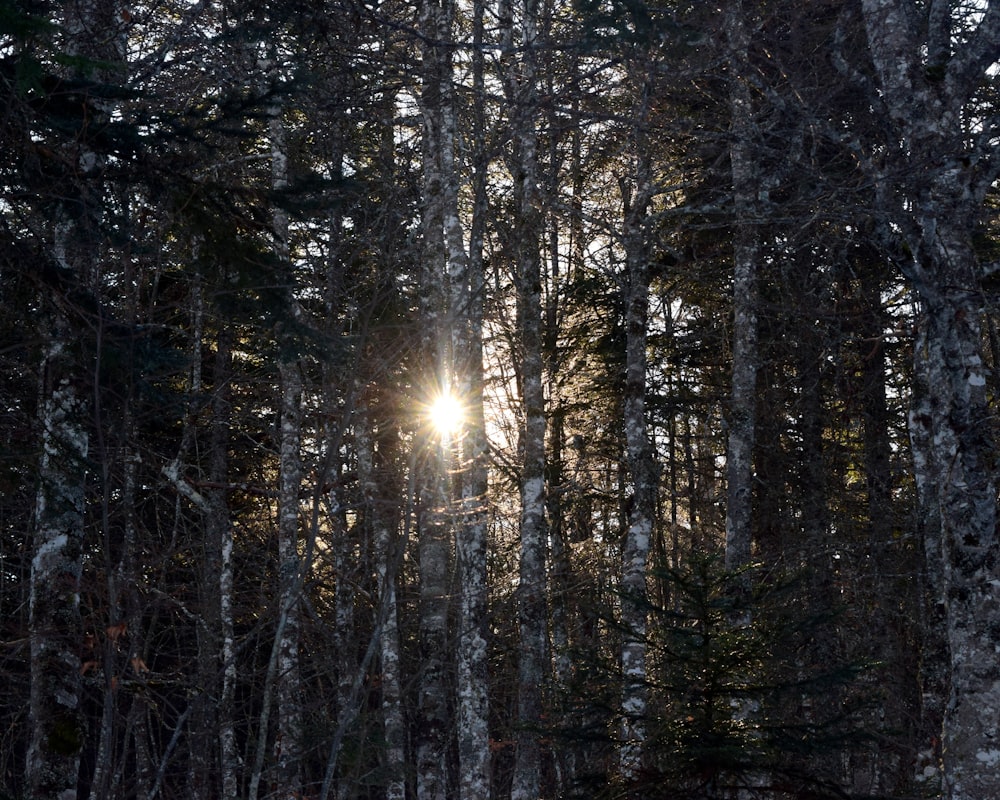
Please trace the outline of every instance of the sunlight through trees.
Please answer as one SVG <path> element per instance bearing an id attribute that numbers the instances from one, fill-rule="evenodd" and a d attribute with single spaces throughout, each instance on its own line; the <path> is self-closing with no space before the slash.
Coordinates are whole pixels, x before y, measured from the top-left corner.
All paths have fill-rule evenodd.
<path id="1" fill-rule="evenodd" d="M 818 800 L 1000 798 L 1000 567 L 997 512 L 1000 379 L 1000 1 L 824 0 L 696 3 L 667 0 L 190 1 L 0 0 L 0 679 L 0 797 L 30 800 Z"/>

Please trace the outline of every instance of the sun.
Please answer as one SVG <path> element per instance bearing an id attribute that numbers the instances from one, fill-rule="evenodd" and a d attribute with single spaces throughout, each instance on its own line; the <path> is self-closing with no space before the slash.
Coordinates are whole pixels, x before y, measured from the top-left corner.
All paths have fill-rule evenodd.
<path id="1" fill-rule="evenodd" d="M 454 395 L 449 392 L 444 392 L 435 397 L 428 405 L 428 420 L 433 429 L 441 435 L 453 435 L 459 432 L 465 423 L 465 410 L 460 400 Z"/>

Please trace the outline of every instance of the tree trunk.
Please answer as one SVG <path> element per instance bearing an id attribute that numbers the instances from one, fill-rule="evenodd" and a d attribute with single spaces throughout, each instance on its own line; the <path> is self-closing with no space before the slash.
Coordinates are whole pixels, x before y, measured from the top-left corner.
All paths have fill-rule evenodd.
<path id="1" fill-rule="evenodd" d="M 727 570 L 741 572 L 734 585 L 738 594 L 737 611 L 731 615 L 730 624 L 738 629 L 752 624 L 750 565 L 752 558 L 754 463 L 757 375 L 760 358 L 758 347 L 759 294 L 757 272 L 760 255 L 757 198 L 761 188 L 761 165 L 754 160 L 754 114 L 748 74 L 749 33 L 743 0 L 731 0 L 724 21 L 728 53 L 730 128 L 729 149 L 733 196 L 733 281 L 732 360 L 726 462 L 725 566 Z M 759 715 L 760 702 L 758 697 L 730 698 L 734 720 L 752 728 Z M 748 774 L 739 777 L 751 786 L 763 784 L 762 775 Z M 737 797 L 754 797 L 753 789 L 738 790 Z"/>
<path id="2" fill-rule="evenodd" d="M 206 492 L 205 526 L 213 557 L 218 560 L 217 611 L 220 650 L 219 655 L 222 674 L 222 685 L 216 709 L 218 729 L 222 800 L 237 800 L 239 756 L 237 751 L 234 719 L 237 672 L 233 607 L 234 579 L 233 551 L 234 540 L 225 488 L 212 488 Z M 213 388 L 211 427 L 209 437 L 209 478 L 216 487 L 225 486 L 228 479 L 228 454 L 230 431 L 230 390 L 232 334 L 228 330 L 217 333 Z"/>
<path id="3" fill-rule="evenodd" d="M 302 419 L 302 378 L 296 352 L 296 337 L 286 328 L 298 318 L 289 248 L 289 223 L 287 214 L 279 204 L 272 209 L 272 227 L 289 320 L 277 333 L 280 398 L 278 485 L 278 588 L 277 692 L 278 714 L 276 739 L 274 745 L 276 791 L 279 797 L 290 800 L 301 795 L 302 704 L 303 700 L 299 669 L 300 597 L 302 583 L 302 567 L 299 555 L 299 498 L 302 474 L 300 447 Z M 279 196 L 288 186 L 288 157 L 282 103 L 273 103 L 268 106 L 272 188 Z M 276 53 L 272 57 L 275 61 L 264 66 L 270 82 L 275 85 L 282 79 Z"/>
<path id="4" fill-rule="evenodd" d="M 401 556 L 401 543 L 397 533 L 401 509 L 391 497 L 398 497 L 396 482 L 386 474 L 387 470 L 379 470 L 373 436 L 372 420 L 363 408 L 367 404 L 363 401 L 355 416 L 355 424 L 359 479 L 364 497 L 364 512 L 374 539 L 375 557 L 381 613 L 383 617 L 379 646 L 380 674 L 379 682 L 385 741 L 382 763 L 385 774 L 386 800 L 404 800 L 406 792 L 405 769 L 405 744 L 406 732 L 402 701 L 401 670 L 401 649 L 396 588 Z M 380 453 L 380 461 L 391 464 L 392 454 Z"/>
<path id="5" fill-rule="evenodd" d="M 931 453 L 914 453 L 944 467 L 940 471 L 937 491 L 941 523 L 941 558 L 948 641 L 950 648 L 950 688 L 944 714 L 942 742 L 947 796 L 953 800 L 972 800 L 1000 793 L 1000 746 L 996 722 L 1000 707 L 1000 669 L 994 656 L 1000 646 L 1000 611 L 997 607 L 995 586 L 1000 585 L 1000 571 L 996 563 L 996 489 L 991 466 L 994 450 L 984 389 L 985 377 L 979 353 L 981 310 L 966 302 L 948 302 L 925 309 L 923 323 L 927 346 L 917 353 L 916 368 L 923 373 L 933 397 L 930 415 L 916 414 L 912 424 L 923 431 L 923 440 L 931 444 Z"/>
<path id="6" fill-rule="evenodd" d="M 911 442 L 919 491 L 935 491 L 941 531 L 927 531 L 927 556 L 940 562 L 928 565 L 928 574 L 940 574 L 950 652 L 950 689 L 944 714 L 942 738 L 945 794 L 949 800 L 969 800 L 1000 795 L 1000 667 L 995 656 L 1000 647 L 1000 606 L 997 601 L 1000 567 L 997 563 L 995 452 L 982 352 L 980 272 L 972 245 L 986 190 L 993 183 L 993 146 L 965 131 L 965 109 L 1000 53 L 1000 3 L 991 2 L 973 18 L 935 3 L 926 29 L 916 20 L 914 7 L 899 0 L 863 0 L 862 7 L 879 96 L 891 124 L 886 167 L 876 170 L 878 210 L 904 233 L 912 258 L 900 264 L 919 298 L 919 337 L 914 356 L 915 381 L 926 390 L 911 410 Z M 960 25 L 976 29 L 953 55 L 950 44 Z"/>
<path id="7" fill-rule="evenodd" d="M 725 564 L 728 571 L 746 568 L 752 559 L 753 456 L 755 432 L 758 323 L 757 263 L 759 255 L 755 199 L 759 188 L 759 165 L 755 164 L 751 150 L 753 114 L 748 84 L 743 78 L 749 41 L 741 0 L 732 0 L 725 17 L 730 69 L 729 97 L 731 117 L 730 150 L 734 205 L 733 306 L 732 370 L 728 425 L 729 431 L 726 460 L 727 495 Z"/>
<path id="8" fill-rule="evenodd" d="M 419 472 L 417 519 L 420 621 L 419 644 L 420 667 L 418 735 L 416 745 L 417 794 L 423 800 L 443 800 L 448 793 L 447 751 L 451 722 L 449 695 L 449 616 L 452 558 L 450 519 L 451 489 L 448 478 L 451 442 L 429 429 L 422 430 L 415 445 L 417 452 L 415 465 Z M 452 334 L 448 316 L 448 283 L 449 251 L 454 248 L 451 230 L 447 200 L 449 179 L 445 166 L 453 156 L 443 154 L 449 135 L 447 130 L 452 76 L 450 52 L 454 7 L 450 1 L 440 7 L 432 0 L 425 0 L 420 7 L 420 30 L 424 36 L 421 105 L 424 119 L 423 274 L 424 287 L 422 317 L 425 322 L 424 356 L 427 366 L 427 394 L 451 390 Z"/>
<path id="9" fill-rule="evenodd" d="M 41 416 L 42 442 L 32 562 L 29 619 L 31 646 L 31 692 L 29 709 L 32 731 L 27 757 L 26 777 L 30 797 L 36 800 L 76 800 L 80 755 L 86 735 L 80 705 L 80 655 L 83 635 L 79 599 L 84 531 L 84 480 L 89 439 L 86 426 L 89 410 L 72 377 L 78 369 L 69 349 L 70 333 L 66 319 L 55 321 L 45 364 L 46 383 L 42 389 L 46 397 Z"/>
<path id="10" fill-rule="evenodd" d="M 534 0 L 523 0 L 521 11 L 521 36 L 516 51 L 513 42 L 513 10 L 505 4 L 501 14 L 503 49 L 509 64 L 507 92 L 515 112 L 512 116 L 513 140 L 515 260 L 522 414 L 520 433 L 521 466 L 520 485 L 521 502 L 519 579 L 516 594 L 520 647 L 519 652 L 516 751 L 510 800 L 537 800 L 541 790 L 541 761 L 540 732 L 547 649 L 545 473 L 545 450 L 546 428 L 543 371 L 541 240 L 538 183 L 536 115 L 536 26 L 537 6 Z"/>
<path id="11" fill-rule="evenodd" d="M 453 324 L 454 372 L 455 391 L 465 410 L 465 423 L 460 450 L 460 465 L 457 471 L 459 498 L 456 539 L 459 592 L 457 695 L 458 711 L 459 793 L 461 800 L 488 800 L 490 793 L 490 767 L 487 627 L 488 603 L 487 580 L 487 445 L 483 397 L 483 323 L 484 291 L 483 242 L 486 206 L 487 155 L 484 150 L 485 127 L 480 98 L 485 98 L 482 45 L 484 2 L 479 0 L 474 3 L 474 88 L 477 105 L 473 186 L 474 203 L 468 256 L 464 249 L 464 236 L 459 216 L 459 184 L 453 154 L 456 148 L 457 112 L 450 86 L 445 97 L 443 171 L 445 176 L 446 230 L 449 253 L 449 317 Z"/>
<path id="12" fill-rule="evenodd" d="M 647 605 L 646 566 L 651 544 L 656 508 L 658 474 L 646 423 L 646 356 L 648 328 L 649 281 L 648 266 L 650 259 L 646 220 L 654 192 L 651 158 L 645 129 L 648 123 L 652 73 L 651 64 L 642 61 L 633 66 L 643 72 L 635 77 L 639 94 L 634 110 L 633 137 L 635 172 L 634 195 L 623 180 L 624 234 L 626 277 L 624 305 L 626 341 L 623 421 L 628 468 L 633 492 L 628 524 L 622 546 L 621 600 L 622 628 L 621 660 L 622 674 L 622 724 L 619 766 L 624 780 L 634 780 L 640 775 L 646 733 L 645 720 L 647 712 L 646 665 Z"/>
<path id="13" fill-rule="evenodd" d="M 298 549 L 299 529 L 299 496 L 302 470 L 300 457 L 302 384 L 298 364 L 282 361 L 279 365 L 281 389 L 278 520 L 278 606 L 282 619 L 279 623 L 277 690 L 278 716 L 278 730 L 274 749 L 276 774 L 275 779 L 280 797 L 291 799 L 301 794 L 302 704 L 304 700 L 299 671 L 299 645 L 301 577 L 302 567 Z"/>
<path id="14" fill-rule="evenodd" d="M 60 303 L 48 320 L 40 397 L 41 454 L 39 464 L 30 579 L 29 614 L 31 688 L 29 706 L 30 732 L 25 775 L 30 798 L 76 799 L 81 752 L 87 736 L 80 706 L 80 672 L 83 637 L 79 592 L 83 562 L 85 495 L 91 404 L 84 388 L 89 383 L 91 366 L 80 362 L 78 343 L 64 304 Z M 77 133 L 64 148 L 63 159 L 76 168 L 55 211 L 52 253 L 67 282 L 89 291 L 97 288 L 101 249 L 103 159 L 88 142 L 108 122 L 113 109 L 110 102 L 92 99 Z M 114 83 L 123 77 L 114 70 L 125 62 L 115 1 L 87 2 L 71 0 L 62 4 L 57 13 L 65 36 L 64 51 L 72 57 L 95 61 L 72 77 Z M 105 33 L 99 39 L 91 34 L 95 29 Z"/>

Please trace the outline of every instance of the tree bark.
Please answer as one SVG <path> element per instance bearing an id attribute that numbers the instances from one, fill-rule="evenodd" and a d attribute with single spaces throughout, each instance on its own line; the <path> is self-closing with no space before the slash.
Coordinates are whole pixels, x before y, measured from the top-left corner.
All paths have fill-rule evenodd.
<path id="1" fill-rule="evenodd" d="M 219 655 L 222 678 L 222 685 L 216 709 L 218 729 L 222 800 L 236 800 L 238 792 L 238 769 L 239 765 L 234 718 L 237 671 L 233 606 L 234 582 L 234 567 L 233 562 L 234 540 L 229 506 L 224 488 L 211 488 L 206 493 L 205 525 L 213 555 L 218 561 L 217 612 L 220 650 Z M 225 486 L 228 476 L 228 456 L 231 408 L 229 383 L 232 369 L 232 333 L 220 330 L 216 340 L 211 426 L 209 438 L 209 479 L 218 486 Z"/>
<path id="2" fill-rule="evenodd" d="M 464 235 L 459 217 L 459 181 L 453 154 L 456 148 L 457 111 L 450 86 L 445 99 L 443 170 L 445 175 L 446 235 L 449 245 L 449 317 L 453 325 L 454 377 L 455 392 L 465 409 L 465 422 L 460 449 L 460 465 L 456 471 L 459 487 L 456 545 L 459 590 L 457 694 L 458 712 L 459 791 L 461 800 L 487 800 L 490 796 L 490 769 L 487 625 L 488 609 L 487 562 L 487 445 L 483 393 L 483 318 L 484 290 L 483 243 L 486 207 L 487 154 L 484 149 L 485 127 L 482 110 L 485 93 L 482 50 L 484 1 L 475 0 L 473 9 L 474 95 L 478 110 L 474 116 L 473 212 L 468 255 L 464 248 Z"/>
<path id="3" fill-rule="evenodd" d="M 385 777 L 386 800 L 404 800 L 406 792 L 405 767 L 405 746 L 406 732 L 402 701 L 401 668 L 401 648 L 396 585 L 401 557 L 401 545 L 398 534 L 400 511 L 392 491 L 396 482 L 379 470 L 373 436 L 372 421 L 367 411 L 360 409 L 355 413 L 355 425 L 359 476 L 365 504 L 365 515 L 373 534 L 381 613 L 384 617 L 379 644 L 380 677 L 379 681 L 385 745 L 382 760 Z M 391 462 L 391 455 L 382 454 L 382 461 Z"/>
<path id="4" fill-rule="evenodd" d="M 754 157 L 754 111 L 749 80 L 749 34 L 745 8 L 742 0 L 732 0 L 727 8 L 724 22 L 726 35 L 730 121 L 729 144 L 733 198 L 732 358 L 726 463 L 725 568 L 729 571 L 739 573 L 734 584 L 738 595 L 737 612 L 730 614 L 730 625 L 744 629 L 752 624 L 750 568 L 753 548 L 754 451 L 755 439 L 757 376 L 760 359 L 758 348 L 759 293 L 757 276 L 760 247 L 758 196 L 761 189 L 761 166 Z M 753 728 L 761 703 L 758 697 L 730 698 L 734 720 Z M 751 773 L 740 777 L 750 786 L 763 784 L 762 775 Z M 736 793 L 740 799 L 754 797 L 754 789 L 744 788 Z"/>
<path id="5" fill-rule="evenodd" d="M 732 377 L 728 421 L 729 431 L 726 460 L 727 495 L 725 564 L 728 570 L 742 570 L 750 564 L 752 543 L 753 457 L 755 432 L 758 323 L 757 263 L 759 254 L 755 199 L 759 188 L 759 167 L 754 160 L 751 148 L 753 113 L 750 93 L 744 75 L 749 39 L 741 0 L 733 0 L 727 10 L 725 21 L 729 54 L 730 152 L 734 209 Z"/>
<path id="6" fill-rule="evenodd" d="M 299 669 L 300 596 L 302 584 L 302 566 L 299 554 L 299 524 L 302 471 L 300 447 L 302 420 L 302 378 L 297 357 L 295 336 L 287 328 L 297 320 L 294 282 L 290 260 L 288 215 L 279 204 L 272 209 L 272 225 L 283 293 L 286 298 L 288 320 L 277 333 L 280 402 L 279 423 L 277 544 L 278 548 L 278 642 L 277 681 L 278 725 L 274 747 L 276 791 L 279 797 L 291 800 L 301 795 L 302 705 L 303 700 Z M 268 106 L 272 189 L 279 195 L 288 188 L 288 154 L 282 103 L 275 102 Z M 282 77 L 276 55 L 272 54 L 275 62 L 265 65 L 270 82 L 276 85 Z"/>
<path id="7" fill-rule="evenodd" d="M 646 734 L 647 694 L 646 683 L 647 596 L 646 573 L 656 511 L 658 473 L 646 423 L 646 383 L 650 256 L 646 220 L 654 192 L 651 157 L 646 134 L 652 88 L 652 64 L 641 61 L 632 67 L 641 71 L 633 80 L 639 87 L 633 115 L 634 194 L 623 180 L 624 237 L 626 268 L 624 307 L 626 340 L 623 421 L 628 468 L 632 489 L 632 499 L 627 528 L 622 546 L 621 588 L 622 602 L 622 723 L 619 763 L 622 778 L 634 781 L 640 774 Z"/>
<path id="8" fill-rule="evenodd" d="M 80 704 L 80 673 L 83 638 L 79 591 L 83 562 L 85 527 L 85 496 L 91 403 L 83 387 L 89 384 L 91 365 L 81 363 L 75 333 L 64 304 L 59 302 L 49 318 L 40 392 L 41 455 L 39 463 L 30 577 L 29 618 L 31 690 L 29 704 L 30 733 L 25 774 L 29 798 L 76 800 L 81 752 L 86 735 Z M 80 128 L 64 147 L 64 160 L 76 168 L 55 213 L 52 254 L 67 283 L 89 291 L 98 286 L 101 250 L 103 157 L 91 147 L 90 140 L 110 120 L 111 104 L 92 98 Z M 71 0 L 60 5 L 57 14 L 65 36 L 64 53 L 89 63 L 77 67 L 73 78 L 113 83 L 123 77 L 114 71 L 125 64 L 115 2 Z M 100 38 L 91 35 L 96 29 L 104 33 Z"/>
<path id="9" fill-rule="evenodd" d="M 940 574 L 950 652 L 950 688 L 944 714 L 942 738 L 945 794 L 949 800 L 969 800 L 1000 795 L 1000 668 L 995 655 L 1000 647 L 1000 567 L 997 563 L 995 447 L 987 402 L 981 324 L 983 310 L 980 274 L 972 243 L 987 187 L 995 180 L 993 146 L 965 128 L 964 111 L 1000 52 L 1000 2 L 988 2 L 978 20 L 934 2 L 925 28 L 916 20 L 916 8 L 899 0 L 864 0 L 862 7 L 879 98 L 884 105 L 892 141 L 884 142 L 887 164 L 875 172 L 878 209 L 903 232 L 912 257 L 899 264 L 919 298 L 919 336 L 914 358 L 915 380 L 928 391 L 913 406 L 910 419 L 912 451 L 919 492 L 935 491 L 941 531 L 927 531 L 930 574 Z M 951 48 L 959 25 L 974 27 L 961 48 Z"/>
<path id="10" fill-rule="evenodd" d="M 449 697 L 449 616 L 452 561 L 451 492 L 448 476 L 450 441 L 426 427 L 418 436 L 415 467 L 420 470 L 417 519 L 420 623 L 419 640 L 420 671 L 418 735 L 416 745 L 417 794 L 423 800 L 444 800 L 449 788 L 447 757 L 451 721 Z M 452 333 L 448 317 L 448 281 L 449 253 L 455 248 L 453 211 L 447 204 L 450 178 L 445 167 L 452 155 L 443 154 L 450 133 L 444 126 L 452 124 L 447 106 L 450 97 L 452 74 L 450 50 L 454 8 L 449 0 L 440 5 L 434 0 L 424 0 L 420 7 L 419 28 L 424 37 L 421 106 L 423 117 L 424 171 L 422 232 L 424 236 L 422 257 L 424 341 L 428 394 L 451 391 Z"/>
<path id="11" fill-rule="evenodd" d="M 300 453 L 302 384 L 298 364 L 282 361 L 279 365 L 281 389 L 278 520 L 278 609 L 283 618 L 279 623 L 277 690 L 278 714 L 278 731 L 274 749 L 276 774 L 275 779 L 280 797 L 292 799 L 301 794 L 302 707 L 303 697 L 299 668 L 300 597 L 302 584 L 302 566 L 298 548 L 299 530 L 299 498 L 302 471 Z"/>
<path id="12" fill-rule="evenodd" d="M 70 333 L 66 320 L 58 320 L 53 327 L 45 364 L 46 384 L 42 389 L 47 397 L 41 414 L 42 444 L 30 580 L 29 619 L 31 646 L 31 693 L 29 710 L 32 730 L 27 757 L 26 775 L 29 797 L 39 800 L 76 799 L 80 755 L 86 733 L 80 706 L 80 655 L 83 635 L 79 596 L 84 532 L 84 480 L 89 440 L 86 424 L 88 405 L 80 396 L 73 377 L 78 368 L 69 350 Z"/>
<path id="13" fill-rule="evenodd" d="M 517 732 L 511 800 L 537 800 L 541 789 L 541 760 L 540 729 L 547 654 L 546 552 L 547 528 L 545 512 L 546 420 L 545 415 L 540 253 L 541 241 L 538 182 L 536 114 L 537 97 L 536 72 L 537 5 L 535 0 L 523 0 L 520 9 L 520 39 L 515 49 L 513 8 L 504 2 L 501 12 L 502 49 L 509 70 L 505 77 L 512 106 L 514 213 L 513 223 L 515 234 L 514 261 L 519 342 L 521 418 L 519 434 L 521 455 L 520 494 L 521 498 L 519 575 L 516 597 L 520 648 L 518 669 Z"/>

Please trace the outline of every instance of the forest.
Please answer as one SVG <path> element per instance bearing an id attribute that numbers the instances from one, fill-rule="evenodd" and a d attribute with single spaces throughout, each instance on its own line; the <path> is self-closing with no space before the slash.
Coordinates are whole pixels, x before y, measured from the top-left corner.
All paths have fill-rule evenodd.
<path id="1" fill-rule="evenodd" d="M 1000 0 L 138 0 L 0 0 L 0 793 L 0 800 L 988 800 L 1000 799 L 1000 573 L 998 533 L 1000 330 Z"/>

